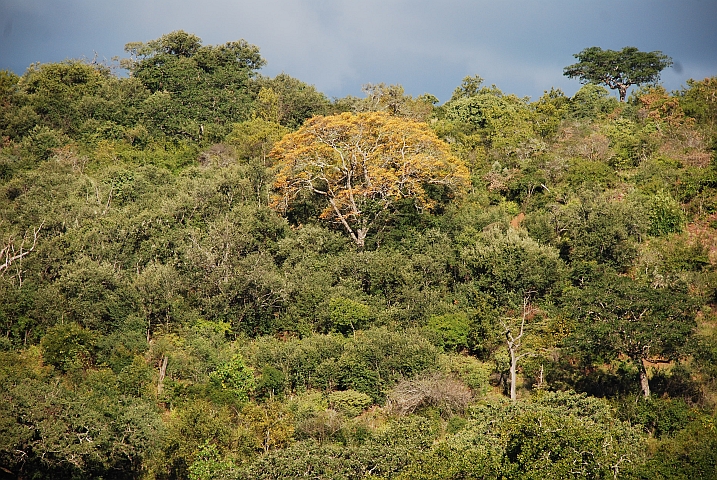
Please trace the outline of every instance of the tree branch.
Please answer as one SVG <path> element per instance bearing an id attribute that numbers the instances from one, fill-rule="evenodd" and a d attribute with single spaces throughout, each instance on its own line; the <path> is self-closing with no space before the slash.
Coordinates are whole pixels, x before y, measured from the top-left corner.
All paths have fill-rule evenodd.
<path id="1" fill-rule="evenodd" d="M 32 245 L 29 249 L 25 249 L 24 246 L 28 235 L 24 235 L 22 241 L 18 248 L 15 244 L 13 237 L 9 237 L 5 245 L 0 250 L 0 259 L 4 258 L 4 263 L 0 265 L 0 276 L 15 262 L 23 258 L 35 249 L 39 236 L 39 234 L 44 224 L 44 220 L 39 226 L 33 229 L 33 241 Z"/>

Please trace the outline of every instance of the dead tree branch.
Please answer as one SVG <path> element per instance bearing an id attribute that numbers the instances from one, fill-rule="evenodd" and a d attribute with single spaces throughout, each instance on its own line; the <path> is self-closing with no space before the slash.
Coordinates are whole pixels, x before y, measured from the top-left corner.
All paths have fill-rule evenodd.
<path id="1" fill-rule="evenodd" d="M 38 227 L 33 227 L 33 232 L 32 245 L 28 248 L 24 248 L 28 239 L 27 231 L 18 246 L 13 236 L 9 237 L 0 250 L 0 262 L 4 259 L 4 263 L 0 264 L 0 275 L 3 275 L 8 269 L 12 265 L 30 253 L 36 248 L 40 232 L 44 224 L 44 220 Z"/>

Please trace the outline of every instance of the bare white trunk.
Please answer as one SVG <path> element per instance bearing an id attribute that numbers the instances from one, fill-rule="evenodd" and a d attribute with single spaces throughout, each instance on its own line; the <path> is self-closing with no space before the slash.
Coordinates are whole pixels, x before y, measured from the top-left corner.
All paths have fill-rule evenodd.
<path id="1" fill-rule="evenodd" d="M 16 245 L 14 238 L 12 236 L 6 241 L 4 245 L 0 246 L 0 261 L 4 260 L 4 262 L 0 264 L 0 275 L 4 273 L 11 265 L 35 250 L 41 229 L 43 228 L 44 220 L 37 228 L 33 228 L 33 235 L 32 246 L 29 248 L 25 248 L 25 244 L 27 239 L 27 235 L 24 235 L 19 245 Z"/>
<path id="2" fill-rule="evenodd" d="M 518 361 L 515 350 L 511 349 L 510 352 L 511 359 L 510 374 L 510 395 L 511 401 L 515 402 L 517 399 L 516 387 L 517 375 L 517 365 Z"/>
<path id="3" fill-rule="evenodd" d="M 505 330 L 504 334 L 506 339 L 506 343 L 510 357 L 510 398 L 514 403 L 517 399 L 517 372 L 518 362 L 524 357 L 531 353 L 520 353 L 522 349 L 522 341 L 529 313 L 531 310 L 528 294 L 525 294 L 523 301 L 523 309 L 521 321 L 516 335 L 512 330 L 508 322 L 504 322 L 503 326 Z"/>
<path id="4" fill-rule="evenodd" d="M 357 231 L 354 231 L 349 224 L 345 216 L 341 212 L 334 200 L 332 198 L 328 198 L 329 201 L 333 208 L 335 213 L 346 230 L 354 241 L 360 248 L 364 248 L 365 239 L 368 229 L 357 229 Z"/>
<path id="5" fill-rule="evenodd" d="M 537 389 L 542 389 L 544 386 L 544 368 L 542 364 L 541 364 L 537 381 L 536 386 Z"/>

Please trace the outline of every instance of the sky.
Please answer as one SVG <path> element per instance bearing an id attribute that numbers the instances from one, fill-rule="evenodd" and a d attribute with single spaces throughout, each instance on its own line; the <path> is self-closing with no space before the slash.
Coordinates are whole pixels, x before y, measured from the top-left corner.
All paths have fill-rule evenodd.
<path id="1" fill-rule="evenodd" d="M 21 75 L 32 62 L 55 62 L 75 58 L 106 60 L 125 55 L 124 44 L 135 41 L 145 42 L 179 29 L 198 35 L 206 46 L 242 39 L 258 46 L 267 63 L 260 73 L 271 77 L 283 72 L 312 85 L 331 98 L 349 95 L 362 96 L 361 86 L 367 83 L 401 84 L 409 95 L 433 94 L 443 103 L 467 75 L 480 75 L 488 85 L 495 84 L 504 92 L 535 100 L 552 87 L 560 88 L 569 96 L 580 88 L 580 81 L 562 76 L 563 68 L 575 62 L 574 54 L 589 46 L 617 50 L 630 45 L 644 51 L 659 50 L 673 58 L 675 66 L 662 72 L 662 83 L 669 91 L 682 88 L 690 78 L 701 79 L 717 75 L 717 0 L 359 0 L 61 0 L 0 0 L 0 67 Z"/>

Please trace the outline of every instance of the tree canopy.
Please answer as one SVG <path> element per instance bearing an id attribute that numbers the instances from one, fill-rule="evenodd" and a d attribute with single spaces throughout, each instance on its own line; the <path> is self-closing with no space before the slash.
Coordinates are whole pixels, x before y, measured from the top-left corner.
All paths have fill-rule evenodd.
<path id="1" fill-rule="evenodd" d="M 644 363 L 675 359 L 686 354 L 685 345 L 695 325 L 694 306 L 687 295 L 674 289 L 656 289 L 608 272 L 600 274 L 598 279 L 591 281 L 581 289 L 568 292 L 566 303 L 575 314 L 576 325 L 573 333 L 565 342 L 588 361 L 609 360 L 623 354 L 637 367 L 644 397 L 651 395 Z"/>
<path id="2" fill-rule="evenodd" d="M 199 37 L 179 30 L 145 43 L 139 42 L 128 43 L 124 48 L 132 56 L 124 64 L 135 78 L 139 80 L 152 94 L 143 104 L 144 115 L 151 127 L 166 135 L 176 135 L 198 139 L 205 129 L 216 129 L 218 132 L 206 131 L 216 138 L 225 135 L 230 127 L 230 123 L 247 119 L 251 108 L 252 95 L 249 89 L 249 81 L 265 63 L 257 47 L 242 40 L 229 42 L 216 46 L 203 46 Z"/>
<path id="3" fill-rule="evenodd" d="M 660 71 L 672 65 L 672 59 L 668 56 L 659 51 L 645 52 L 640 51 L 635 47 L 628 46 L 619 51 L 605 50 L 599 47 L 589 47 L 574 55 L 579 61 L 564 68 L 564 75 L 570 78 L 579 78 L 582 83 L 599 83 L 619 91 L 620 101 L 625 101 L 627 90 L 631 85 L 637 85 L 659 81 Z"/>
<path id="4" fill-rule="evenodd" d="M 448 145 L 436 137 L 426 124 L 397 117 L 381 112 L 368 112 L 357 114 L 344 113 L 340 115 L 312 118 L 296 132 L 287 135 L 275 145 L 272 155 L 280 167 L 274 187 L 280 193 L 273 205 L 285 211 L 301 192 L 306 191 L 323 197 L 327 204 L 321 212 L 321 218 L 339 222 L 357 245 L 363 248 L 368 231 L 383 215 L 390 212 L 401 199 L 409 199 L 418 210 L 431 210 L 440 201 L 461 193 L 468 184 L 468 169 L 450 153 Z"/>

